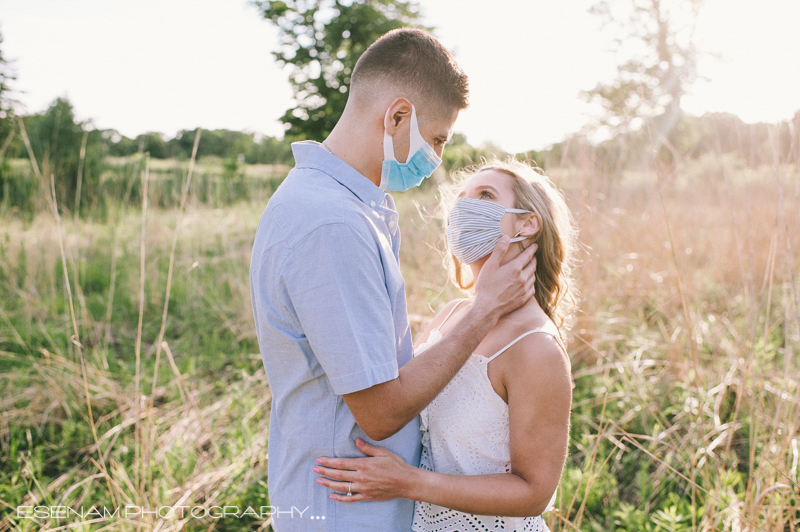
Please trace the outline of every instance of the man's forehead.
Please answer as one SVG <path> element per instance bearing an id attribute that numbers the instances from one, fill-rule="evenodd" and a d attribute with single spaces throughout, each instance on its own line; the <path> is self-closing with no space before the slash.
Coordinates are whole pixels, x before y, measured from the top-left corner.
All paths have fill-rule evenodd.
<path id="1" fill-rule="evenodd" d="M 452 140 L 453 132 L 453 128 L 452 126 L 448 128 L 438 128 L 435 132 L 434 130 L 434 135 L 438 138 L 442 138 L 448 141 Z"/>
<path id="2" fill-rule="evenodd" d="M 432 121 L 431 124 L 433 131 L 434 135 L 439 138 L 445 138 L 449 141 L 452 137 L 454 129 L 455 121 L 455 116 L 452 121 L 448 119 L 440 119 Z"/>
<path id="3" fill-rule="evenodd" d="M 425 114 L 418 112 L 418 118 L 420 125 L 431 129 L 432 132 L 437 135 L 451 135 L 455 124 L 461 111 L 454 109 L 449 111 L 445 111 L 440 108 L 428 110 Z"/>

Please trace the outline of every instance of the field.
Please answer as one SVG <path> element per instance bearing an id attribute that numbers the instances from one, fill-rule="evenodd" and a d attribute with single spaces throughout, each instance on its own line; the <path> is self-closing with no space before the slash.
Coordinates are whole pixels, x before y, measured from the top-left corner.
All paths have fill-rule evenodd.
<path id="1" fill-rule="evenodd" d="M 82 520 L 16 515 L 18 506 L 123 507 L 268 507 L 267 472 L 270 395 L 255 337 L 248 281 L 250 252 L 259 216 L 284 168 L 245 168 L 233 186 L 217 161 L 199 161 L 190 185 L 184 189 L 189 162 L 150 162 L 147 209 L 142 208 L 144 158 L 117 159 L 97 215 L 55 218 L 46 201 L 49 180 L 44 179 L 30 217 L 6 207 L 0 213 L 0 473 L 1 530 L 53 530 Z M 552 530 L 623 531 L 744 530 L 793 531 L 800 529 L 799 445 L 800 415 L 800 172 L 795 164 L 750 166 L 735 156 L 705 155 L 666 175 L 633 171 L 609 180 L 588 163 L 552 169 L 550 174 L 566 196 L 580 227 L 579 303 L 568 340 L 575 386 L 569 455 L 554 511 L 544 515 Z M 436 310 L 461 293 L 447 280 L 441 225 L 432 215 L 437 199 L 433 180 L 423 188 L 394 194 L 400 214 L 401 258 L 414 337 Z M 179 530 L 269 530 L 271 518 L 158 515 L 104 517 L 100 510 L 69 530 Z"/>

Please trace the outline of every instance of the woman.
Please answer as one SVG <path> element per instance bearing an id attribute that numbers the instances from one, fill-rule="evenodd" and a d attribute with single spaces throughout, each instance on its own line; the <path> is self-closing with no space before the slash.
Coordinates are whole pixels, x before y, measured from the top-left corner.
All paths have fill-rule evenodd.
<path id="1" fill-rule="evenodd" d="M 536 297 L 501 318 L 444 390 L 421 412 L 422 458 L 417 469 L 384 448 L 356 441 L 366 458 L 320 458 L 314 471 L 322 475 L 317 482 L 336 491 L 330 497 L 343 503 L 404 497 L 416 501 L 412 531 L 424 532 L 483 530 L 548 530 L 540 514 L 551 507 L 567 453 L 572 386 L 569 361 L 561 336 L 565 302 L 573 300 L 570 285 L 575 235 L 574 224 L 563 198 L 549 180 L 522 162 L 489 162 L 466 174 L 448 194 L 456 199 L 445 198 L 447 239 L 455 268 L 454 281 L 462 290 L 469 290 L 501 234 L 515 235 L 504 261 L 510 260 L 528 246 L 536 245 Z M 424 350 L 447 334 L 471 304 L 470 298 L 451 301 L 442 309 L 415 344 L 415 356 L 424 356 Z M 464 280 L 463 263 L 469 265 L 472 280 Z"/>

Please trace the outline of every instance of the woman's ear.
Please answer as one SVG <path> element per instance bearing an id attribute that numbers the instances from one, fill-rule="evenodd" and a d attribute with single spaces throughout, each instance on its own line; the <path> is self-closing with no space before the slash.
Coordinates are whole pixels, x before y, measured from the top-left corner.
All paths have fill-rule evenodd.
<path id="1" fill-rule="evenodd" d="M 518 230 L 522 236 L 530 237 L 536 235 L 539 231 L 541 227 L 540 220 L 538 214 L 534 213 L 529 213 L 524 220 Z"/>

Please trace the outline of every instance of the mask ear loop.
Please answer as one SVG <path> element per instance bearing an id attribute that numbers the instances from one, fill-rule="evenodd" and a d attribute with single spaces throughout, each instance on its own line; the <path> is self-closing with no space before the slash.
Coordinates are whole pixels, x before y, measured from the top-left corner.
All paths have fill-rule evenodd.
<path id="1" fill-rule="evenodd" d="M 524 236 L 519 238 L 516 238 L 521 234 L 521 230 L 514 235 L 515 236 L 508 241 L 511 242 L 520 242 L 528 238 Z M 519 209 L 505 209 L 505 212 L 522 213 L 530 213 L 534 211 Z M 526 246 L 521 249 L 526 249 Z"/>
<path id="2" fill-rule="evenodd" d="M 396 158 L 394 152 L 392 136 L 388 135 L 385 125 L 390 117 L 391 106 L 387 109 L 384 120 L 384 160 L 396 161 L 400 164 L 407 164 L 412 155 L 421 148 L 430 147 L 424 140 L 420 134 L 414 105 L 411 104 L 412 111 L 410 116 L 409 147 L 409 153 L 404 163 L 399 163 Z M 429 154 L 433 157 L 437 157 L 431 148 Z M 442 162 L 439 159 L 439 164 Z"/>
<path id="3" fill-rule="evenodd" d="M 384 160 L 397 161 L 394 154 L 393 143 L 393 139 L 388 133 L 385 126 L 386 123 L 389 119 L 391 107 L 389 107 L 385 113 L 384 126 L 384 141 L 383 145 L 384 153 Z"/>
<path id="4" fill-rule="evenodd" d="M 526 248 L 526 247 L 522 245 L 522 241 L 523 241 L 528 237 L 524 237 L 517 239 L 515 238 L 521 235 L 521 230 L 514 235 L 514 239 L 511 239 L 510 242 L 520 242 L 523 252 Z"/>

